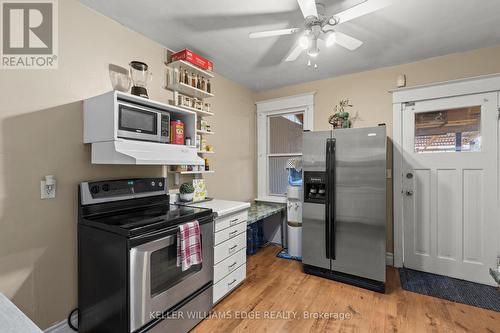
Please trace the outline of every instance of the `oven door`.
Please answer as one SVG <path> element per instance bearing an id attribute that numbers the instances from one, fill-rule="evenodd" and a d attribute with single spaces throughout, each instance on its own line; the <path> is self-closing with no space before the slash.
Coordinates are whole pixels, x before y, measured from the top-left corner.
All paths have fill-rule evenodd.
<path id="1" fill-rule="evenodd" d="M 143 108 L 125 103 L 119 103 L 118 110 L 118 123 L 117 136 L 123 138 L 159 142 L 161 134 L 161 128 L 159 128 L 161 113 L 145 108 Z"/>
<path id="2" fill-rule="evenodd" d="M 180 302 L 213 279 L 213 221 L 200 224 L 203 262 L 183 272 L 177 265 L 177 226 L 159 234 L 160 238 L 132 247 L 130 251 L 130 331 L 133 332 L 155 318 L 155 314 L 166 311 Z"/>

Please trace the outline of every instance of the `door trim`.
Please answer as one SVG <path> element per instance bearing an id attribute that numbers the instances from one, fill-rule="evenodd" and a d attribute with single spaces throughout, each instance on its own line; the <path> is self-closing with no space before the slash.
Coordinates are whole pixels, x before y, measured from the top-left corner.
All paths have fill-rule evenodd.
<path id="1" fill-rule="evenodd" d="M 500 108 L 500 74 L 494 74 L 481 76 L 417 86 L 393 90 L 391 91 L 393 99 L 393 194 L 393 223 L 394 267 L 402 267 L 404 260 L 404 242 L 403 199 L 402 187 L 403 189 L 403 155 L 402 151 L 403 137 L 403 114 L 407 104 L 427 100 L 438 99 L 461 96 L 494 92 L 498 93 L 497 108 Z M 497 255 L 500 255 L 500 232 L 497 236 Z M 497 210 L 500 198 L 497 198 Z M 500 140 L 498 149 L 500 150 Z"/>

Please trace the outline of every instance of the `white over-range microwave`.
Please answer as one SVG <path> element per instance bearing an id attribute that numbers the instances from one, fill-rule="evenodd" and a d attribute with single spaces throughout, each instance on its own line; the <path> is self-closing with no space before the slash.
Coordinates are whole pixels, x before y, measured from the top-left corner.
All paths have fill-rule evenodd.
<path id="1" fill-rule="evenodd" d="M 165 143 L 169 143 L 170 139 L 170 117 L 169 113 L 157 110 L 141 105 L 118 101 L 117 106 L 118 106 L 116 123 L 117 125 L 117 137 L 120 138 L 156 142 Z"/>

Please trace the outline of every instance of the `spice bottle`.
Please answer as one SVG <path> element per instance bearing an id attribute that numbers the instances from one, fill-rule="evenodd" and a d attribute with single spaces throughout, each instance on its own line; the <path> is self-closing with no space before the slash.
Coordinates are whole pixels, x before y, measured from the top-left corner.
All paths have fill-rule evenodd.
<path id="1" fill-rule="evenodd" d="M 183 83 L 188 84 L 189 84 L 189 81 L 188 72 L 186 68 L 184 71 L 184 79 Z"/>
<path id="2" fill-rule="evenodd" d="M 211 86 L 210 79 L 208 79 L 206 85 L 207 85 L 206 90 L 208 93 L 211 93 Z"/>
<path id="3" fill-rule="evenodd" d="M 195 73 L 192 73 L 191 76 L 191 85 L 192 87 L 196 87 L 196 77 Z"/>
<path id="4" fill-rule="evenodd" d="M 206 158 L 204 159 L 205 163 L 205 171 L 209 171 L 209 163 L 208 158 Z"/>
<path id="5" fill-rule="evenodd" d="M 174 81 L 176 84 L 182 82 L 183 72 L 181 65 L 178 69 L 176 67 L 174 70 Z"/>
<path id="6" fill-rule="evenodd" d="M 196 87 L 197 89 L 201 89 L 201 80 L 199 75 L 197 75 L 197 83 Z"/>
<path id="7" fill-rule="evenodd" d="M 201 87 L 200 89 L 205 91 L 206 89 L 206 82 L 204 77 L 202 77 L 201 82 Z"/>

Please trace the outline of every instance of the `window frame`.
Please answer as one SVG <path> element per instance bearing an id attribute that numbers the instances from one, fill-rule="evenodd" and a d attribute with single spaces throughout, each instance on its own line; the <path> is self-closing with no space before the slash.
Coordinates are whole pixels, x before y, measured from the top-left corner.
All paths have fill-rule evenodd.
<path id="1" fill-rule="evenodd" d="M 269 153 L 270 135 L 269 117 L 286 114 L 303 113 L 304 119 L 303 127 L 304 131 L 313 131 L 314 101 L 314 92 L 309 93 L 262 101 L 257 102 L 257 160 L 257 200 L 262 201 L 286 203 L 286 196 L 280 195 L 274 195 L 269 193 L 269 157 L 282 155 L 283 156 L 302 156 L 302 153 L 272 154 Z"/>

